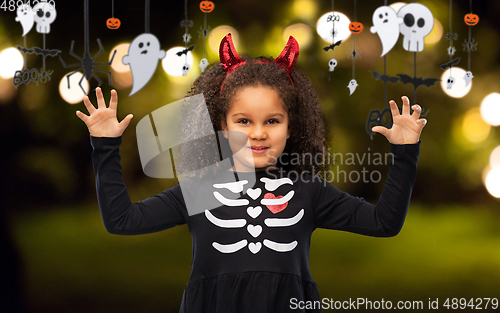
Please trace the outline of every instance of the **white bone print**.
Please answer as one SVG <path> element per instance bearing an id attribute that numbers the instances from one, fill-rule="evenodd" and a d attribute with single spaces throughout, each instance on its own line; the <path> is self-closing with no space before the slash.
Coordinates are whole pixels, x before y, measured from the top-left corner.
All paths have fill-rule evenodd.
<path id="1" fill-rule="evenodd" d="M 262 226 L 259 225 L 255 226 L 251 224 L 250 223 L 247 227 L 247 231 L 255 238 L 259 236 L 262 232 Z"/>
<path id="2" fill-rule="evenodd" d="M 205 210 L 205 217 L 214 225 L 223 228 L 241 228 L 245 227 L 248 233 L 247 238 L 233 243 L 226 244 L 222 244 L 218 242 L 212 242 L 212 246 L 221 253 L 234 253 L 246 247 L 253 254 L 259 253 L 264 245 L 271 250 L 278 252 L 288 252 L 294 250 L 298 243 L 296 240 L 289 242 L 277 242 L 267 239 L 256 242 L 250 242 L 248 241 L 262 236 L 265 227 L 289 227 L 298 224 L 302 219 L 305 213 L 305 209 L 301 209 L 295 216 L 287 218 L 265 218 L 263 224 L 249 224 L 250 218 L 255 220 L 263 213 L 263 206 L 250 207 L 248 199 L 231 199 L 227 198 L 217 191 L 213 191 L 214 197 L 221 203 L 226 206 L 235 207 L 234 210 L 240 210 L 236 207 L 246 206 L 246 213 L 250 216 L 246 218 L 226 219 L 221 219 L 213 215 L 209 210 Z M 285 195 L 276 195 L 269 193 L 263 195 L 262 188 L 248 188 L 246 192 L 251 199 L 255 200 L 260 199 L 260 204 L 265 205 L 273 214 L 277 214 L 285 208 L 294 195 L 295 191 L 291 190 Z M 294 185 L 290 178 L 272 179 L 264 177 L 259 180 L 264 183 L 265 190 L 270 191 L 274 191 L 281 186 L 285 184 Z M 249 182 L 244 180 L 236 182 L 213 184 L 213 188 L 224 188 L 234 193 L 239 193 L 243 191 L 244 185 Z"/>
<path id="3" fill-rule="evenodd" d="M 255 243 L 251 242 L 253 243 L 249 243 L 248 246 L 249 250 L 254 254 L 258 253 L 260 250 L 262 246 L 263 245 L 259 242 Z"/>
<path id="4" fill-rule="evenodd" d="M 262 190 L 259 188 L 253 189 L 249 188 L 248 190 L 247 188 L 247 194 L 254 200 L 258 198 L 261 194 Z"/>
<path id="5" fill-rule="evenodd" d="M 288 178 L 275 179 L 271 179 L 264 177 L 263 176 L 260 180 L 265 183 L 265 189 L 269 191 L 273 191 L 275 190 L 282 185 L 286 184 L 290 184 L 293 185 L 293 182 Z"/>
<path id="6" fill-rule="evenodd" d="M 263 209 L 259 206 L 255 207 L 249 207 L 247 208 L 247 212 L 249 216 L 255 219 L 256 218 L 261 214 L 262 210 Z"/>
<path id="7" fill-rule="evenodd" d="M 290 226 L 294 225 L 300 221 L 304 214 L 304 209 L 300 209 L 302 210 L 295 216 L 291 218 L 268 218 L 264 220 L 264 223 L 269 227 L 283 227 Z"/>
<path id="8" fill-rule="evenodd" d="M 215 225 L 224 228 L 240 228 L 245 226 L 246 224 L 246 220 L 244 219 L 239 219 L 223 220 L 216 217 L 208 210 L 205 210 L 205 215 L 209 221 L 213 223 Z"/>
<path id="9" fill-rule="evenodd" d="M 265 239 L 263 242 L 266 247 L 268 247 L 268 248 L 278 252 L 287 252 L 293 250 L 297 245 L 298 244 L 297 241 L 294 241 L 290 243 L 279 243 L 275 242 Z"/>
<path id="10" fill-rule="evenodd" d="M 221 195 L 219 192 L 215 191 L 213 193 L 216 199 L 223 204 L 227 206 L 235 206 L 248 205 L 249 203 L 250 202 L 246 199 L 239 199 L 235 200 L 231 199 L 228 199 Z"/>
<path id="11" fill-rule="evenodd" d="M 215 188 L 226 188 L 232 192 L 234 193 L 238 193 L 242 191 L 243 191 L 243 185 L 247 184 L 249 182 L 246 180 L 240 180 L 242 181 L 232 182 L 227 183 L 213 184 L 214 189 Z"/>
<path id="12" fill-rule="evenodd" d="M 293 189 L 292 191 L 288 192 L 284 197 L 275 199 L 262 199 L 261 202 L 262 205 L 281 205 L 287 202 L 293 197 L 294 193 Z"/>
<path id="13" fill-rule="evenodd" d="M 244 248 L 247 244 L 247 240 L 241 240 L 241 241 L 231 244 L 227 244 L 225 245 L 215 242 L 212 243 L 213 247 L 219 251 L 223 253 L 233 253 Z"/>

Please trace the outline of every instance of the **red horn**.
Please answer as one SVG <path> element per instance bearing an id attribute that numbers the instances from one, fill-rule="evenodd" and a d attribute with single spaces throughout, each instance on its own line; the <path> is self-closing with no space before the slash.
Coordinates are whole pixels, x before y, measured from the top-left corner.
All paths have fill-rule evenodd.
<path id="1" fill-rule="evenodd" d="M 273 62 L 277 64 L 286 70 L 288 74 L 294 69 L 299 53 L 299 47 L 298 43 L 294 37 L 290 36 L 287 43 L 285 47 L 281 53 Z"/>
<path id="2" fill-rule="evenodd" d="M 232 40 L 231 33 L 229 33 L 221 40 L 219 51 L 220 61 L 223 67 L 226 72 L 232 71 L 236 67 L 245 63 L 237 53 Z"/>

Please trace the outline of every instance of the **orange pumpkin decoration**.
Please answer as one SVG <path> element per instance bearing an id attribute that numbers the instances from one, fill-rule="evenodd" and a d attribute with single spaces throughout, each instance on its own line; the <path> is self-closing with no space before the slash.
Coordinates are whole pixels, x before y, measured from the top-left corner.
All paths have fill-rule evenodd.
<path id="1" fill-rule="evenodd" d="M 353 33 L 355 34 L 360 33 L 363 31 L 363 24 L 359 22 L 351 22 L 349 25 L 349 30 Z"/>
<path id="2" fill-rule="evenodd" d="M 214 7 L 214 3 L 211 1 L 201 1 L 200 4 L 200 10 L 205 13 L 209 13 L 213 11 Z"/>
<path id="3" fill-rule="evenodd" d="M 475 14 L 469 13 L 471 14 L 467 14 L 464 16 L 464 20 L 467 25 L 472 26 L 476 25 L 479 21 L 479 18 L 477 14 Z"/>
<path id="4" fill-rule="evenodd" d="M 121 23 L 121 21 L 117 18 L 108 18 L 106 24 L 109 29 L 118 29 L 120 27 Z"/>

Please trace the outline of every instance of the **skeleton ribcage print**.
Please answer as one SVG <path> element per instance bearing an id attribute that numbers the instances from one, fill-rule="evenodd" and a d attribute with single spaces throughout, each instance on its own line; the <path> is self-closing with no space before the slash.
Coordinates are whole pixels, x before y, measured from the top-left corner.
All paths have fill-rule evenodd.
<path id="1" fill-rule="evenodd" d="M 292 227 L 301 221 L 304 214 L 304 209 L 301 209 L 295 216 L 286 218 L 274 217 L 276 218 L 264 218 L 263 225 L 255 222 L 264 210 L 268 210 L 274 214 L 277 214 L 282 211 L 288 206 L 288 202 L 293 198 L 294 194 L 293 190 L 288 191 L 285 195 L 276 195 L 272 193 L 281 186 L 287 184 L 293 185 L 293 181 L 288 178 L 272 179 L 263 177 L 259 180 L 264 183 L 264 188 L 266 192 L 263 194 L 262 188 L 246 188 L 246 193 L 251 199 L 259 201 L 260 206 L 250 206 L 250 201 L 247 199 L 229 199 L 225 197 L 217 190 L 213 192 L 214 197 L 222 204 L 229 207 L 246 207 L 246 214 L 242 218 L 232 219 L 220 219 L 208 210 L 205 210 L 205 216 L 213 225 L 223 228 L 246 228 L 248 235 L 247 237 L 233 243 L 223 244 L 216 242 L 212 242 L 212 246 L 221 253 L 234 253 L 246 247 L 255 255 L 261 250 L 262 245 L 276 252 L 288 252 L 293 250 L 297 246 L 298 242 L 294 240 L 290 242 L 276 242 L 269 238 L 262 239 L 263 227 L 275 228 L 276 227 Z M 226 189 L 233 193 L 239 193 L 243 191 L 248 183 L 247 179 L 236 182 L 213 184 L 214 189 Z"/>

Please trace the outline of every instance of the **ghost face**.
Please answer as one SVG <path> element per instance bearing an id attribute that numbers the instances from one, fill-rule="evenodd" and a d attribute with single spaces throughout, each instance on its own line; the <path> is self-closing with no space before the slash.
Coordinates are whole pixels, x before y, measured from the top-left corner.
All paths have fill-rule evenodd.
<path id="1" fill-rule="evenodd" d="M 350 95 L 352 95 L 358 85 L 357 81 L 354 79 L 352 79 L 349 83 L 347 87 L 348 87 L 350 91 Z"/>
<path id="2" fill-rule="evenodd" d="M 334 71 L 334 70 L 337 65 L 337 60 L 335 59 L 331 59 L 328 64 L 329 66 L 329 70 L 330 72 Z"/>
<path id="3" fill-rule="evenodd" d="M 399 26 L 403 21 L 403 19 L 397 16 L 395 10 L 387 6 L 383 6 L 376 9 L 372 17 L 373 25 L 369 30 L 373 33 L 377 33 L 381 41 L 383 48 L 382 52 L 381 57 L 388 53 L 392 49 L 396 43 L 399 37 Z"/>
<path id="4" fill-rule="evenodd" d="M 271 169 L 276 169 L 276 163 L 285 148 L 287 140 L 290 136 L 290 131 L 288 127 L 288 114 L 284 108 L 283 102 L 276 91 L 267 86 L 251 87 L 240 88 L 234 97 L 225 118 L 222 122 L 222 131 L 230 131 L 224 133 L 224 137 L 228 139 L 230 147 L 233 152 L 234 168 L 237 171 L 247 172 Z M 233 137 L 240 133 L 246 134 L 245 143 L 241 149 L 241 137 L 235 145 Z"/>
<path id="5" fill-rule="evenodd" d="M 35 13 L 30 6 L 31 5 L 25 4 L 23 4 L 17 8 L 17 16 L 14 21 L 20 22 L 23 29 L 23 33 L 22 35 L 23 37 L 30 31 L 33 26 L 34 22 L 34 17 Z"/>
<path id="6" fill-rule="evenodd" d="M 53 23 L 56 17 L 56 12 L 55 7 L 51 5 L 46 2 L 40 2 L 33 7 L 34 15 L 34 20 L 37 24 L 36 28 L 37 32 L 45 34 L 50 33 L 50 24 Z"/>
<path id="7" fill-rule="evenodd" d="M 400 32 L 404 35 L 403 46 L 406 51 L 418 52 L 423 51 L 424 47 L 424 37 L 430 33 L 434 24 L 434 19 L 431 11 L 423 5 L 416 3 L 411 3 L 402 7 L 398 12 L 399 17 L 403 18 L 403 22 L 400 26 Z"/>
<path id="8" fill-rule="evenodd" d="M 123 57 L 123 64 L 130 66 L 133 78 L 133 87 L 130 95 L 134 94 L 145 86 L 155 72 L 159 59 L 163 59 L 166 54 L 164 50 L 160 50 L 160 44 L 157 38 L 153 35 L 149 33 L 145 33 L 140 35 L 133 40 L 129 47 L 128 54 Z"/>
<path id="9" fill-rule="evenodd" d="M 202 58 L 199 64 L 199 65 L 201 69 L 202 74 L 203 73 L 208 65 L 209 64 L 207 59 L 206 58 Z"/>
<path id="10" fill-rule="evenodd" d="M 464 76 L 464 79 L 466 83 L 466 87 L 467 86 L 471 83 L 472 78 L 474 77 L 471 71 L 467 71 Z"/>
<path id="11" fill-rule="evenodd" d="M 447 80 L 447 87 L 448 91 L 450 88 L 451 90 L 455 82 L 455 79 L 454 78 L 450 76 Z"/>

